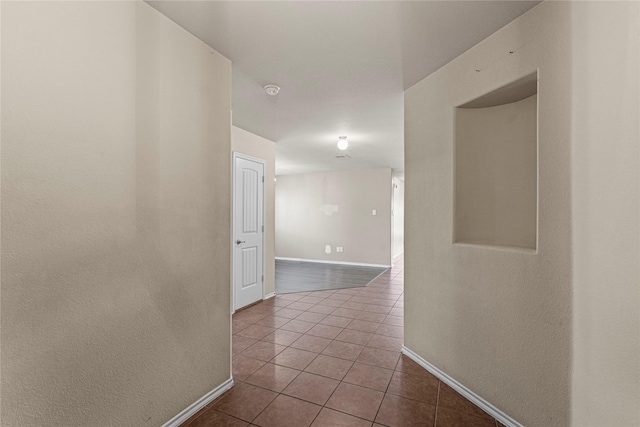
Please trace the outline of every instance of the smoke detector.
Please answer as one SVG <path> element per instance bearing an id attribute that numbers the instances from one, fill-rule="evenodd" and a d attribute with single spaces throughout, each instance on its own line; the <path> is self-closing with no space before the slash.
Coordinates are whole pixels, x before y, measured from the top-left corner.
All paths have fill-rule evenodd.
<path id="1" fill-rule="evenodd" d="M 264 87 L 264 88 L 267 94 L 271 96 L 274 96 L 278 94 L 281 88 L 275 85 L 270 84 L 265 86 Z"/>

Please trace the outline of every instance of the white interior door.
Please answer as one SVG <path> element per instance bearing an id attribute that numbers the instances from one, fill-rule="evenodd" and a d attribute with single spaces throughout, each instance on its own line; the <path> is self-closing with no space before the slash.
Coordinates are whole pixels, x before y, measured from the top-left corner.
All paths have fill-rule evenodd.
<path id="1" fill-rule="evenodd" d="M 265 162 L 260 160 L 234 153 L 234 221 L 233 246 L 234 258 L 233 262 L 234 270 L 234 309 L 238 309 L 262 299 L 263 293 L 264 273 L 263 269 L 264 263 L 264 178 Z"/>

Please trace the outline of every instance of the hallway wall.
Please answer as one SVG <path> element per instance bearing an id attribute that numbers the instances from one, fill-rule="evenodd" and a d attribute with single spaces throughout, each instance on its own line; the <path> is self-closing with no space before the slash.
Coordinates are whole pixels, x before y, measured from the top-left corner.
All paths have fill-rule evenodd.
<path id="1" fill-rule="evenodd" d="M 577 427 L 622 426 L 640 426 L 640 120 L 640 2 L 594 2 L 587 5 L 574 4 L 572 18 L 573 61 L 572 86 L 572 181 L 573 287 L 574 319 L 573 347 L 572 424 Z"/>
<path id="2" fill-rule="evenodd" d="M 159 426 L 204 395 L 230 378 L 230 62 L 143 2 L 2 2 L 2 390 L 2 426 Z"/>
<path id="3" fill-rule="evenodd" d="M 633 426 L 640 424 L 640 395 L 639 226 L 638 79 L 639 25 L 638 2 L 543 2 L 405 92 L 406 219 L 405 288 L 405 345 L 525 426 Z M 453 108 L 538 70 L 538 251 L 452 244 L 454 143 Z"/>
<path id="4" fill-rule="evenodd" d="M 400 256 L 404 251 L 404 206 L 405 202 L 404 193 L 404 180 L 394 176 L 392 185 L 394 186 L 393 191 L 392 209 L 393 209 L 392 215 L 393 223 L 393 241 L 392 243 L 393 247 L 392 254 L 393 258 Z"/>
<path id="5" fill-rule="evenodd" d="M 276 186 L 276 256 L 297 259 L 363 263 L 368 264 L 391 265 L 392 253 L 392 220 L 391 216 L 392 196 L 392 169 L 368 169 L 349 171 L 288 175 L 278 176 Z M 331 253 L 327 254 L 324 249 L 328 244 L 331 248 Z M 337 245 L 345 248 L 342 253 L 336 251 Z M 372 215 L 372 210 L 376 210 L 376 215 Z"/>
<path id="6" fill-rule="evenodd" d="M 405 180 L 406 200 L 405 275 L 405 345 L 525 426 L 566 426 L 570 424 L 571 390 L 571 213 L 570 206 L 571 84 L 571 6 L 567 3 L 548 2 L 537 6 L 405 92 Z M 539 75 L 538 158 L 538 249 L 533 251 L 453 243 L 454 196 L 454 108 L 537 71 Z"/>

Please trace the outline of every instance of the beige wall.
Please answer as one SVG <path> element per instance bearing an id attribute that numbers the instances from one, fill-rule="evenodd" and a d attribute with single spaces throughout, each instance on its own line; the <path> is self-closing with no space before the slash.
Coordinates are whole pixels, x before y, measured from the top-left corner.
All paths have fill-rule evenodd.
<path id="1" fill-rule="evenodd" d="M 640 123 L 640 65 L 640 2 L 574 4 L 572 18 L 573 60 L 572 83 L 572 151 L 573 155 L 572 182 L 573 275 L 574 328 L 572 408 L 573 426 L 640 426 Z"/>
<path id="2" fill-rule="evenodd" d="M 391 263 L 391 192 L 392 172 L 390 168 L 341 172 L 288 175 L 278 176 L 276 184 L 276 257 L 388 265 Z M 332 251 L 329 255 L 325 253 L 325 245 L 330 245 Z M 344 247 L 344 253 L 336 253 L 336 246 Z M 372 215 L 373 209 L 377 210 L 377 215 Z"/>
<path id="3" fill-rule="evenodd" d="M 404 181 L 394 176 L 393 181 L 394 188 L 393 189 L 393 207 L 392 205 L 393 213 L 393 247 L 392 254 L 394 258 L 400 255 L 404 252 Z"/>
<path id="4" fill-rule="evenodd" d="M 234 126 L 232 126 L 231 133 L 231 139 L 232 151 L 237 152 L 261 159 L 266 161 L 265 187 L 265 295 L 275 292 L 275 179 L 275 169 L 276 147 L 274 142 Z"/>
<path id="5" fill-rule="evenodd" d="M 570 423 L 571 313 L 571 268 L 570 197 L 571 91 L 570 68 L 571 5 L 567 3 L 544 2 L 405 92 L 406 225 L 405 244 L 405 345 L 526 426 L 565 426 Z M 531 73 L 539 68 L 539 199 L 538 254 L 452 244 L 453 222 L 454 108 Z"/>
<path id="6" fill-rule="evenodd" d="M 533 95 L 519 101 L 485 108 L 457 108 L 455 114 L 455 207 L 454 242 L 512 246 L 536 249 L 537 197 L 537 96 Z"/>
<path id="7" fill-rule="evenodd" d="M 230 242 L 230 62 L 142 2 L 2 2 L 2 426 L 159 426 L 229 378 Z"/>
<path id="8" fill-rule="evenodd" d="M 406 272 L 405 345 L 520 422 L 530 426 L 638 425 L 639 380 L 638 239 L 638 3 L 544 2 L 405 92 L 407 217 L 405 266 Z M 538 254 L 452 244 L 453 108 L 537 70 L 539 74 L 539 171 Z"/>

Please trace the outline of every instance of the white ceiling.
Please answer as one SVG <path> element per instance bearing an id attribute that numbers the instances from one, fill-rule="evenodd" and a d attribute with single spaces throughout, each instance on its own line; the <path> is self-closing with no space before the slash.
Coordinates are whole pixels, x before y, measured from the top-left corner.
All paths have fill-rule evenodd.
<path id="1" fill-rule="evenodd" d="M 368 168 L 390 167 L 402 172 L 404 167 L 403 142 L 403 91 L 442 66 L 535 5 L 536 1 L 173 1 L 148 1 L 148 3 L 232 61 L 232 98 L 233 124 L 277 143 L 277 174 Z M 337 137 L 347 135 L 351 146 L 345 151 L 351 159 L 337 159 Z M 281 86 L 281 93 L 274 97 L 267 96 L 263 88 L 267 83 Z"/>

